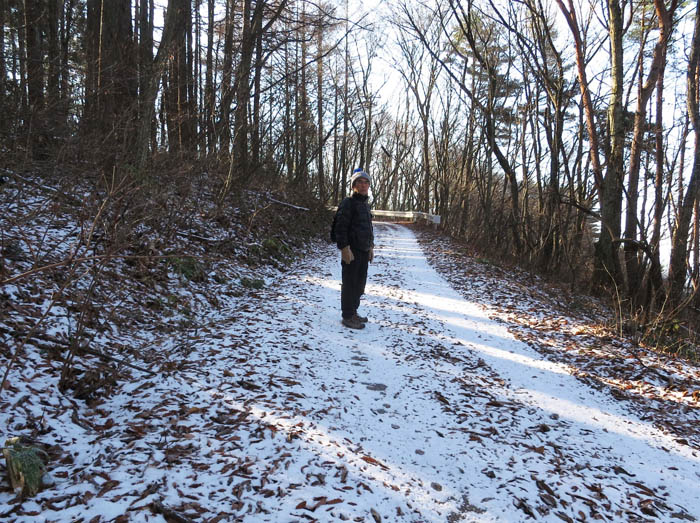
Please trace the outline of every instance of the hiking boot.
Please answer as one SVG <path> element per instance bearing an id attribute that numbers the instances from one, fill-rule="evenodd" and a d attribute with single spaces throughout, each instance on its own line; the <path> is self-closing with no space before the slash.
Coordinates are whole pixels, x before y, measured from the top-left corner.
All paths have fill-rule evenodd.
<path id="1" fill-rule="evenodd" d="M 367 323 L 369 318 L 361 316 L 359 314 L 355 313 L 353 316 L 353 318 L 362 323 Z"/>
<path id="2" fill-rule="evenodd" d="M 365 324 L 358 320 L 357 320 L 355 316 L 350 317 L 342 319 L 342 324 L 347 327 L 355 329 L 361 329 L 365 328 Z"/>

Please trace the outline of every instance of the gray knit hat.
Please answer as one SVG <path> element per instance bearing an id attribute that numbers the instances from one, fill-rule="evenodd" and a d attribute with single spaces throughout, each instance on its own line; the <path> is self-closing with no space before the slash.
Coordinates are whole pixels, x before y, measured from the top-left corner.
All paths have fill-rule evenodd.
<path id="1" fill-rule="evenodd" d="M 368 174 L 361 168 L 356 168 L 353 172 L 353 174 L 351 178 L 351 187 L 354 187 L 355 182 L 360 178 L 365 178 L 371 185 L 371 180 Z"/>

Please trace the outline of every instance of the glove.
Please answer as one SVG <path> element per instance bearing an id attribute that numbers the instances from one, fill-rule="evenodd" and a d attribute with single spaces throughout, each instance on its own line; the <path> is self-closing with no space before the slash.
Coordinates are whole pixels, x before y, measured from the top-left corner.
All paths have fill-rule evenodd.
<path id="1" fill-rule="evenodd" d="M 349 264 L 354 260 L 354 256 L 351 250 L 349 245 L 348 245 L 341 250 L 341 254 L 342 262 L 348 264 Z"/>
<path id="2" fill-rule="evenodd" d="M 374 258 L 374 253 L 373 248 L 370 248 L 368 258 L 369 262 L 372 262 Z"/>

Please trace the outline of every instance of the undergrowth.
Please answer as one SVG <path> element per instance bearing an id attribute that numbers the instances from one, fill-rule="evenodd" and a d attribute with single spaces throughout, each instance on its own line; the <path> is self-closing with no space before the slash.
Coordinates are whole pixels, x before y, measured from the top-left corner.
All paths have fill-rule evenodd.
<path id="1" fill-rule="evenodd" d="M 20 169 L 2 168 L 3 182 L 0 192 L 0 282 L 0 341 L 9 348 L 0 354 L 2 391 L 11 367 L 22 364 L 26 345 L 45 348 L 46 357 L 55 361 L 60 372 L 60 389 L 88 399 L 109 391 L 121 369 L 150 361 L 146 351 L 123 346 L 119 333 L 142 328 L 153 332 L 192 331 L 206 318 L 207 311 L 219 308 L 222 293 L 235 297 L 263 288 L 262 267 L 285 272 L 327 228 L 328 214 L 324 206 L 307 193 L 286 186 L 283 191 L 261 183 L 240 184 L 222 195 L 220 177 L 206 165 L 167 163 L 142 174 L 126 168 L 108 173 L 79 171 L 73 166 L 49 169 L 45 165 Z"/>
<path id="2" fill-rule="evenodd" d="M 454 255 L 458 257 L 468 256 L 481 264 L 509 273 L 516 272 L 532 277 L 535 275 L 547 284 L 539 287 L 540 292 L 548 289 L 552 296 L 581 296 L 588 302 L 595 300 L 600 303 L 604 316 L 599 327 L 609 335 L 627 339 L 633 343 L 670 357 L 676 357 L 695 362 L 700 361 L 700 333 L 697 329 L 700 324 L 700 311 L 691 305 L 696 296 L 689 296 L 684 303 L 674 308 L 663 302 L 654 310 L 643 310 L 639 307 L 634 307 L 617 292 L 600 293 L 597 295 L 587 294 L 586 289 L 576 286 L 554 274 L 538 271 L 531 266 L 520 266 L 511 259 L 499 259 L 477 244 L 452 237 L 447 237 Z M 421 225 L 413 226 L 424 235 L 441 234 L 432 228 Z M 573 300 L 570 304 L 572 309 L 576 308 Z"/>

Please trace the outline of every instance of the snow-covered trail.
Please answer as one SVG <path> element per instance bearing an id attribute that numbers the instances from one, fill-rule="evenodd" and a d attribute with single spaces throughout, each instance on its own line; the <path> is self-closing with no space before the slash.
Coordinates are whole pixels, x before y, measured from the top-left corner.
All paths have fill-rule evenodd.
<path id="1" fill-rule="evenodd" d="M 125 382 L 114 394 L 87 407 L 53 396 L 40 405 L 27 406 L 65 454 L 53 470 L 57 484 L 21 506 L 21 521 L 163 521 L 168 510 L 195 521 L 293 522 L 301 521 L 432 522 L 483 521 L 684 520 L 700 519 L 700 457 L 692 448 L 679 444 L 601 393 L 587 388 L 559 364 L 547 362 L 508 332 L 507 325 L 492 320 L 484 307 L 460 296 L 431 268 L 410 229 L 378 222 L 376 253 L 361 311 L 371 319 L 363 331 L 346 330 L 339 321 L 340 264 L 336 246 L 324 245 L 253 296 L 220 296 L 223 308 L 189 338 L 154 341 L 154 355 L 163 355 L 162 373 Z M 9 496 L 0 497 L 0 514 L 14 513 Z"/>
<path id="2" fill-rule="evenodd" d="M 399 225 L 377 224 L 377 258 L 371 269 L 361 312 L 371 318 L 366 330 L 353 331 L 340 326 L 338 309 L 340 268 L 334 248 L 330 245 L 327 257 L 313 258 L 293 272 L 269 307 L 279 328 L 266 330 L 257 324 L 271 321 L 258 313 L 246 330 L 259 336 L 268 358 L 275 354 L 279 359 L 269 371 L 297 380 L 298 404 L 276 402 L 274 413 L 265 412 L 267 421 L 283 425 L 297 436 L 299 448 L 315 456 L 308 464 L 344 471 L 315 485 L 301 459 L 275 479 L 294 488 L 265 519 L 287 521 L 292 514 L 324 518 L 367 516 L 373 509 L 387 521 L 479 521 L 527 519 L 528 514 L 557 521 L 601 515 L 612 520 L 689 515 L 700 517 L 700 471 L 698 454 L 656 431 L 650 424 L 634 419 L 612 400 L 580 384 L 563 366 L 542 361 L 537 353 L 511 336 L 504 325 L 491 321 L 479 305 L 463 300 L 428 264 L 411 232 Z M 308 511 L 321 497 L 336 498 L 337 504 Z"/>

